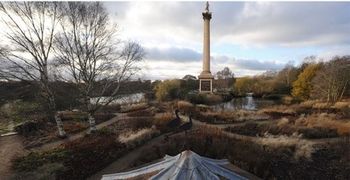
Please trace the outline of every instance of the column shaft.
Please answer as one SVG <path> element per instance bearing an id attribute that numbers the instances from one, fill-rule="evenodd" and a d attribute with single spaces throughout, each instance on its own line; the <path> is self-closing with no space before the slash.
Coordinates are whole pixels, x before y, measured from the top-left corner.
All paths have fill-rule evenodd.
<path id="1" fill-rule="evenodd" d="M 203 47 L 203 72 L 209 72 L 210 74 L 210 20 L 208 19 L 204 19 L 204 30 Z"/>

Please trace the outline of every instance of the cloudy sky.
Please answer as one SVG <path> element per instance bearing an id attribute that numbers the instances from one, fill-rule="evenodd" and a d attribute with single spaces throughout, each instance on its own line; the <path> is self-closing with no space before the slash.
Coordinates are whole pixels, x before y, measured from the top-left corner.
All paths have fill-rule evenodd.
<path id="1" fill-rule="evenodd" d="M 211 23 L 211 72 L 215 73 L 227 66 L 238 76 L 253 75 L 261 73 L 267 70 L 277 70 L 283 68 L 286 63 L 300 64 L 306 56 L 315 55 L 326 58 L 336 55 L 350 54 L 350 2 L 236 2 L 210 2 L 210 11 L 214 14 Z M 202 61 L 203 21 L 201 14 L 205 6 L 205 2 L 105 2 L 106 8 L 111 13 L 111 17 L 120 27 L 120 38 L 133 40 L 139 42 L 145 49 L 147 53 L 144 64 L 144 68 L 140 76 L 143 79 L 162 79 L 181 78 L 188 73 L 197 76 L 201 71 Z"/>

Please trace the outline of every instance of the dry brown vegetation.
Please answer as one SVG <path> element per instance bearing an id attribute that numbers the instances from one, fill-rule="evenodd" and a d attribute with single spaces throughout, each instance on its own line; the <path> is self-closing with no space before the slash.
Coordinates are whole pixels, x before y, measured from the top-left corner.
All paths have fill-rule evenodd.
<path id="1" fill-rule="evenodd" d="M 300 117 L 284 117 L 275 121 L 278 123 L 273 122 L 261 123 L 259 124 L 254 122 L 245 124 L 241 126 L 231 127 L 227 128 L 228 131 L 244 135 L 255 136 L 263 136 L 266 134 L 278 135 L 297 136 L 301 136 L 305 138 L 315 139 L 322 138 L 328 138 L 333 137 L 346 136 L 350 135 L 350 119 L 344 119 L 341 115 L 333 114 L 322 113 L 320 114 L 300 115 Z"/>
<path id="2" fill-rule="evenodd" d="M 139 104 L 134 104 L 122 106 L 120 112 L 123 113 L 128 113 L 130 112 L 142 110 L 147 108 L 150 106 L 146 103 L 137 103 Z"/>
<path id="3" fill-rule="evenodd" d="M 154 146 L 144 151 L 133 165 L 136 166 L 162 158 L 165 154 L 174 155 L 184 150 L 189 149 L 201 155 L 217 159 L 228 158 L 231 162 L 239 167 L 252 173 L 263 179 L 341 179 L 347 179 L 349 176 L 348 172 L 350 169 L 349 161 L 345 160 L 349 158 L 346 151 L 344 151 L 344 147 L 350 148 L 350 143 L 347 141 L 342 141 L 326 147 L 321 147 L 315 148 L 311 146 L 302 146 L 302 144 L 297 144 L 289 140 L 290 143 L 285 143 L 286 138 L 275 138 L 271 140 L 259 143 L 255 143 L 239 139 L 233 139 L 228 137 L 216 128 L 203 127 L 187 136 L 181 135 L 170 138 L 168 142 Z"/>
<path id="4" fill-rule="evenodd" d="M 162 132 L 165 132 L 169 130 L 167 126 L 167 123 L 176 117 L 171 113 L 163 113 L 161 114 L 157 114 L 153 121 L 153 123 L 157 128 L 158 129 Z"/>
<path id="5" fill-rule="evenodd" d="M 151 108 L 144 109 L 132 111 L 127 113 L 127 116 L 132 117 L 143 117 L 141 116 L 146 117 L 144 116 L 150 117 L 154 116 L 156 112 L 156 108 L 151 107 Z"/>
<path id="6" fill-rule="evenodd" d="M 343 136 L 345 136 L 350 135 L 350 119 L 344 120 L 338 120 L 335 114 L 329 114 L 323 113 L 321 114 L 315 114 L 304 117 L 301 117 L 296 120 L 295 123 L 296 126 L 304 126 L 310 128 L 318 128 L 333 129 L 337 131 L 338 135 Z"/>
<path id="7" fill-rule="evenodd" d="M 123 143 L 127 145 L 126 146 L 130 148 L 135 147 L 146 142 L 147 141 L 160 134 L 160 131 L 155 128 L 143 128 L 145 129 L 141 129 L 134 131 L 131 130 L 119 135 L 118 140 Z"/>
<path id="8" fill-rule="evenodd" d="M 231 111 L 221 111 L 223 112 L 208 111 L 202 112 L 198 110 L 194 113 L 194 118 L 197 120 L 204 122 L 215 124 L 235 123 L 248 121 L 252 121 L 267 120 L 269 117 L 265 114 L 260 112 L 243 110 Z"/>
<path id="9" fill-rule="evenodd" d="M 194 110 L 195 112 L 195 106 L 191 103 L 187 101 L 178 101 L 177 103 L 177 107 L 180 111 L 181 112 L 186 113 L 184 114 L 189 114 L 193 112 Z"/>

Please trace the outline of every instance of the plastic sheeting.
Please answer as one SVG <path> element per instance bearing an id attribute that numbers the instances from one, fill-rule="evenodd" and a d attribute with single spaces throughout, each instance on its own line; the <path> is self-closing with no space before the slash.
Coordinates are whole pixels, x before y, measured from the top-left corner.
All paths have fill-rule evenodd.
<path id="1" fill-rule="evenodd" d="M 175 156 L 170 156 L 166 155 L 163 160 L 157 163 L 149 165 L 145 167 L 127 172 L 117 173 L 115 174 L 103 175 L 102 180 L 108 180 L 125 179 L 137 177 L 142 177 L 142 175 L 149 174 L 153 172 L 159 172 L 153 176 L 149 179 L 156 180 L 162 180 L 166 179 L 173 180 L 189 180 L 210 179 L 217 180 L 222 179 L 243 180 L 248 179 L 222 166 L 229 164 L 229 163 L 226 159 L 222 160 L 217 160 L 200 156 L 192 151 L 187 150 Z"/>

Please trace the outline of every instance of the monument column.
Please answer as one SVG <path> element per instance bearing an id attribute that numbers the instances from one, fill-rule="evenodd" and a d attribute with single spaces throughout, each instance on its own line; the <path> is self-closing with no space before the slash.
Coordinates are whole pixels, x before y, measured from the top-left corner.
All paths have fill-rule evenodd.
<path id="1" fill-rule="evenodd" d="M 212 15 L 212 14 L 209 10 L 209 4 L 207 1 L 205 10 L 202 14 L 204 22 L 203 51 L 203 65 L 201 74 L 199 76 L 199 82 L 200 80 L 199 87 L 200 85 L 199 90 L 201 92 L 208 93 L 212 93 L 212 85 L 213 77 L 210 71 L 210 22 Z"/>

